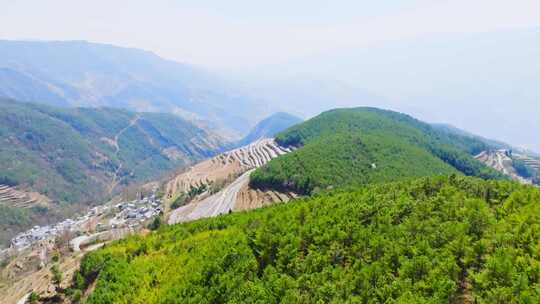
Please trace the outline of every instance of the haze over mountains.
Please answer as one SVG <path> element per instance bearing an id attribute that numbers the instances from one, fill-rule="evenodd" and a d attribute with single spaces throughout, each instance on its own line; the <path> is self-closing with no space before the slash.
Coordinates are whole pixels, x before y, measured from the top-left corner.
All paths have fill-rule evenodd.
<path id="1" fill-rule="evenodd" d="M 153 113 L 106 107 L 79 107 L 52 99 L 38 104 L 5 99 L 1 100 L 0 132 L 7 148 L 2 149 L 0 199 L 8 197 L 0 206 L 0 242 L 31 225 L 41 224 L 17 236 L 0 257 L 5 263 L 0 278 L 11 278 L 0 290 L 9 294 L 9 304 L 20 299 L 36 299 L 43 303 L 53 302 L 114 303 L 141 301 L 146 303 L 175 302 L 248 302 L 263 298 L 271 302 L 301 302 L 355 299 L 365 301 L 369 299 L 435 302 L 472 298 L 489 303 L 494 298 L 538 299 L 536 269 L 531 270 L 524 284 L 521 280 L 493 281 L 492 265 L 514 258 L 524 262 L 502 269 L 507 277 L 533 267 L 538 260 L 529 257 L 534 241 L 521 245 L 513 224 L 538 223 L 536 200 L 540 194 L 536 187 L 514 184 L 492 160 L 481 162 L 473 156 L 503 148 L 511 149 L 511 145 L 483 138 L 447 125 L 431 125 L 402 113 L 370 107 L 345 108 L 326 111 L 304 122 L 294 115 L 280 112 L 264 118 L 250 130 L 242 122 L 240 132 L 247 135 L 239 142 L 207 127 L 228 123 L 210 116 L 167 113 L 169 104 L 157 103 Z M 13 193 L 29 190 L 48 196 L 47 201 L 23 206 L 13 203 Z M 540 160 L 530 157 L 515 160 L 534 182 L 538 180 Z M 134 199 L 121 197 L 106 202 L 118 189 L 152 180 L 150 184 L 140 186 Z M 15 80 L 7 94 L 22 94 L 35 86 L 14 77 L 18 72 L 5 75 Z M 56 222 L 94 205 L 100 205 L 73 220 Z M 193 221 L 213 216 L 217 218 L 165 227 L 161 224 Z M 514 242 L 499 244 L 500 234 L 517 238 Z M 263 210 L 227 215 L 223 214 L 266 206 Z M 517 295 L 507 291 L 517 282 L 522 285 Z M 158 177 L 176 169 L 179 173 L 172 179 Z M 244 144 L 250 145 L 214 156 L 217 152 Z M 511 151 L 496 151 L 507 156 L 512 167 Z M 50 97 L 40 89 L 30 95 Z M 101 248 L 105 244 L 120 237 L 124 239 Z M 530 229 L 525 232 L 535 239 L 536 233 Z M 352 287 L 344 291 L 339 287 L 344 283 Z"/>
<path id="2" fill-rule="evenodd" d="M 279 90 L 269 91 L 268 95 L 279 94 L 283 103 L 297 104 L 305 96 L 313 97 L 314 105 L 299 107 L 300 115 L 310 116 L 325 110 L 330 100 L 335 100 L 337 107 L 351 107 L 361 105 L 387 108 L 411 114 L 425 121 L 451 124 L 488 138 L 495 138 L 514 145 L 540 152 L 540 143 L 534 136 L 540 132 L 540 124 L 538 120 L 540 94 L 535 85 L 539 82 L 540 56 L 540 27 L 464 34 L 458 33 L 449 33 L 433 36 L 417 37 L 356 47 L 352 46 L 293 59 L 281 64 L 258 67 L 246 76 L 237 76 L 255 87 L 277 88 L 277 84 L 289 83 L 285 94 Z M 263 81 L 253 76 L 264 70 Z M 331 87 L 340 88 L 332 93 Z"/>
<path id="3" fill-rule="evenodd" d="M 310 117 L 333 107 L 376 106 L 410 113 L 426 121 L 449 123 L 489 138 L 497 138 L 517 146 L 540 151 L 531 134 L 540 132 L 535 114 L 540 110 L 522 111 L 527 107 L 534 107 L 539 97 L 533 87 L 538 80 L 535 67 L 540 51 L 537 44 L 538 30 L 531 29 L 492 33 L 461 35 L 446 35 L 440 39 L 420 38 L 380 44 L 375 48 L 355 48 L 315 55 L 277 65 L 265 65 L 253 69 L 213 70 L 163 59 L 149 52 L 80 41 L 64 42 L 28 42 L 0 41 L 0 78 L 4 84 L 0 89 L 0 95 L 17 99 L 66 106 L 70 105 L 126 107 L 137 111 L 163 111 L 175 113 L 216 129 L 225 135 L 240 138 L 260 120 L 277 111 L 285 111 L 301 117 Z M 471 69 L 467 74 L 461 74 L 465 68 Z M 85 61 L 74 60 L 80 55 Z M 431 86 L 423 85 L 430 80 Z"/>
<path id="4" fill-rule="evenodd" d="M 0 95 L 22 101 L 44 103 L 56 106 L 73 106 L 126 108 L 136 111 L 173 113 L 192 120 L 200 120 L 223 133 L 231 133 L 236 136 L 242 135 L 261 118 L 272 113 L 272 108 L 259 100 L 243 97 L 210 73 L 200 68 L 163 59 L 150 52 L 82 41 L 58 42 L 40 42 L 0 41 Z"/>
<path id="5" fill-rule="evenodd" d="M 257 125 L 253 127 L 251 131 L 240 141 L 239 145 L 243 146 L 261 139 L 266 138 L 272 138 L 278 133 L 298 123 L 302 122 L 302 119 L 287 113 L 278 112 L 260 121 Z"/>

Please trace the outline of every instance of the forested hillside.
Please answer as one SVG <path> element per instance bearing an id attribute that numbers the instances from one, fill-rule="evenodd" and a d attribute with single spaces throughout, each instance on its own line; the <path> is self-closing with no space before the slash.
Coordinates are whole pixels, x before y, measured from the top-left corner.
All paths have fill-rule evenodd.
<path id="1" fill-rule="evenodd" d="M 0 184 L 7 185 L 18 189 L 39 192 L 52 200 L 57 208 L 60 203 L 80 203 L 89 202 L 96 203 L 131 183 L 154 179 L 162 174 L 189 162 L 211 155 L 222 148 L 224 144 L 220 138 L 178 117 L 168 114 L 136 113 L 124 110 L 106 108 L 94 109 L 82 108 L 62 109 L 1 99 L 0 105 Z M 3 232 L 7 229 L 6 225 L 26 223 L 28 221 L 0 221 L 0 227 Z M 36 214 L 32 208 L 23 212 L 9 211 L 20 216 Z"/>
<path id="2" fill-rule="evenodd" d="M 76 277 L 74 287 L 66 293 L 79 297 L 88 286 L 95 287 L 87 303 L 393 303 L 538 303 L 540 299 L 540 230 L 540 189 L 505 181 L 489 181 L 456 175 L 445 177 L 432 177 L 411 181 L 352 188 L 268 208 L 166 227 L 145 237 L 136 236 L 117 242 L 86 256 Z"/>
<path id="3" fill-rule="evenodd" d="M 498 173 L 475 160 L 472 156 L 491 147 L 486 143 L 475 138 L 440 131 L 429 125 L 404 114 L 372 108 L 355 108 L 328 111 L 301 124 L 292 127 L 276 136 L 276 141 L 283 146 L 295 146 L 300 148 L 294 152 L 271 161 L 251 175 L 251 186 L 258 188 L 269 188 L 295 191 L 302 194 L 311 194 L 313 190 L 330 188 L 350 184 L 363 184 L 372 182 L 391 181 L 406 178 L 435 175 L 444 175 L 460 172 L 466 175 L 493 178 L 501 177 Z"/>

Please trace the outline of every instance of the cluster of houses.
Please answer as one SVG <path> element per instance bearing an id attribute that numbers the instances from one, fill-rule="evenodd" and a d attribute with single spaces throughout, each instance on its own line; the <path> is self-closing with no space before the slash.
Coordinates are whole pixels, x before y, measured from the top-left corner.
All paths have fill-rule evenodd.
<path id="1" fill-rule="evenodd" d="M 90 222 L 98 216 L 102 215 L 110 208 L 106 206 L 99 206 L 93 208 L 86 214 L 75 219 L 67 219 L 54 225 L 40 226 L 35 226 L 31 229 L 16 236 L 11 240 L 11 248 L 20 251 L 29 247 L 38 242 L 49 240 L 54 240 L 59 235 L 63 233 L 78 233 L 83 232 L 89 226 Z"/>
<path id="2" fill-rule="evenodd" d="M 128 227 L 137 227 L 142 223 L 159 215 L 163 212 L 160 199 L 156 199 L 155 193 L 150 196 L 139 200 L 117 204 L 115 207 L 118 211 L 113 218 L 109 219 L 109 225 L 111 228 Z"/>
<path id="3" fill-rule="evenodd" d="M 64 233 L 70 233 L 76 236 L 90 232 L 90 230 L 105 231 L 110 229 L 126 227 L 134 228 L 139 226 L 146 221 L 159 215 L 162 211 L 161 200 L 157 199 L 154 191 L 150 196 L 137 200 L 122 203 L 112 206 L 105 205 L 92 208 L 88 213 L 75 219 L 67 219 L 54 225 L 40 226 L 36 226 L 29 230 L 19 234 L 11 240 L 11 248 L 20 251 L 30 247 L 35 244 L 45 241 L 53 240 L 58 236 Z"/>

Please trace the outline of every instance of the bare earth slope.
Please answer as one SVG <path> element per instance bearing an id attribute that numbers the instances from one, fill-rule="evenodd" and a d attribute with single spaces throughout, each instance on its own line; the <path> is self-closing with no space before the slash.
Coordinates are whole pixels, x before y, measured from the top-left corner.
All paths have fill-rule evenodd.
<path id="1" fill-rule="evenodd" d="M 484 151 L 477 155 L 475 158 L 483 163 L 488 166 L 500 172 L 521 183 L 526 184 L 531 184 L 532 181 L 524 178 L 518 174 L 514 167 L 512 158 L 508 155 L 506 150 L 498 150 L 496 151 Z"/>
<path id="2" fill-rule="evenodd" d="M 193 166 L 187 171 L 179 175 L 169 182 L 166 187 L 166 196 L 171 199 L 183 191 L 188 191 L 191 186 L 198 186 L 202 184 L 209 184 L 219 181 L 228 181 L 227 185 L 216 194 L 203 193 L 188 204 L 171 212 L 169 219 L 170 224 L 214 216 L 236 210 L 259 206 L 263 203 L 249 203 L 245 201 L 249 196 L 249 176 L 253 169 L 258 168 L 277 156 L 290 152 L 288 148 L 281 147 L 272 139 L 263 139 L 249 145 L 227 152 Z M 285 196 L 281 200 L 276 196 L 276 201 L 283 201 Z M 259 195 L 258 202 L 264 197 Z"/>

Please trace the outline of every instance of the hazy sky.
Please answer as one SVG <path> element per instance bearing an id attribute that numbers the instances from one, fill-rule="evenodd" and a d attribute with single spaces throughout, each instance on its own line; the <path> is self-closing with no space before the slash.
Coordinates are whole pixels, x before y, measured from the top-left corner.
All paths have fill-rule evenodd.
<path id="1" fill-rule="evenodd" d="M 275 0 L 271 1 L 213 0 L 180 1 L 164 0 L 97 0 L 87 1 L 65 0 L 0 0 L 0 39 L 83 40 L 146 49 L 170 59 L 225 70 L 248 70 L 262 77 L 269 69 L 296 73 L 295 67 L 313 66 L 312 76 L 324 75 L 328 81 L 342 81 L 388 99 L 392 103 L 375 105 L 401 110 L 425 120 L 448 122 L 477 133 L 540 151 L 540 90 L 539 86 L 540 42 L 540 0 L 534 0 L 341 0 Z M 349 105 L 363 105 L 369 102 L 352 100 Z M 330 107 L 346 102 L 337 99 Z M 512 33 L 534 33 L 521 36 Z M 477 36 L 484 40 L 475 41 Z"/>
<path id="2" fill-rule="evenodd" d="M 7 39 L 84 40 L 136 47 L 154 51 L 163 56 L 180 61 L 213 66 L 231 67 L 282 62 L 294 58 L 343 48 L 375 45 L 383 42 L 444 33 L 471 33 L 540 26 L 540 0 L 388 0 L 384 1 L 360 0 L 325 1 L 321 0 L 281 0 L 265 1 L 231 0 L 224 1 L 212 0 L 177 1 L 169 0 L 99 0 L 85 1 L 63 0 L 0 0 L 0 38 Z"/>

